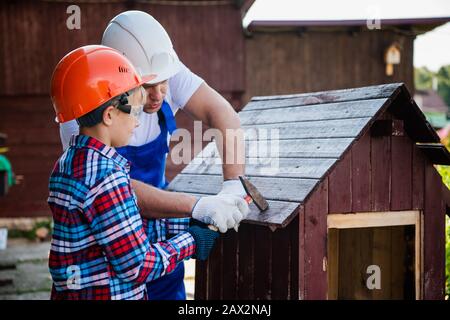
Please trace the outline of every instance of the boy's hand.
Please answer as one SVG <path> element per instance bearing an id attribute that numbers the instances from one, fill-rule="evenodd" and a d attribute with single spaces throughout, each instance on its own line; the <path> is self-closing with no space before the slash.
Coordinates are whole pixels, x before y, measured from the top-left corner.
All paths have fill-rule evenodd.
<path id="1" fill-rule="evenodd" d="M 196 253 L 192 257 L 198 260 L 206 260 L 209 255 L 211 250 L 215 243 L 215 240 L 219 237 L 219 233 L 215 231 L 210 230 L 207 226 L 194 225 L 189 227 L 187 231 L 192 235 L 195 241 L 196 245 Z"/>
<path id="2" fill-rule="evenodd" d="M 200 198 L 194 206 L 192 213 L 192 218 L 196 219 L 204 223 L 216 226 L 220 232 L 225 233 L 230 228 L 238 226 L 241 220 L 245 219 L 249 211 L 248 203 L 243 198 L 233 195 L 228 195 L 220 195 L 204 197 Z"/>

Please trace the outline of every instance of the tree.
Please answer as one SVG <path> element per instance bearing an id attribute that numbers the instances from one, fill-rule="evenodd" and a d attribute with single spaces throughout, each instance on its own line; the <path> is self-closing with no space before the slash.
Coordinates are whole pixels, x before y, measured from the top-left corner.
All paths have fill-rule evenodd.
<path id="1" fill-rule="evenodd" d="M 437 73 L 438 81 L 438 93 L 443 99 L 448 106 L 450 106 L 450 65 L 446 65 L 448 66 L 442 66 Z"/>
<path id="2" fill-rule="evenodd" d="M 425 66 L 420 68 L 415 68 L 414 71 L 414 76 L 416 90 L 417 89 L 423 90 L 428 89 L 432 89 L 432 84 L 433 78 L 435 75 L 432 71 L 428 70 Z"/>

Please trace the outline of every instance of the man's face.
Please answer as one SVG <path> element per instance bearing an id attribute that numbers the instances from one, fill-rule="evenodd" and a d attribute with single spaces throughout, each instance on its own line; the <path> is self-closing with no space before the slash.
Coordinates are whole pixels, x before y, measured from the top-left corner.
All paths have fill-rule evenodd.
<path id="1" fill-rule="evenodd" d="M 152 85 L 144 84 L 143 86 L 147 94 L 147 100 L 144 106 L 144 112 L 148 113 L 152 113 L 156 112 L 161 108 L 163 100 L 166 95 L 168 84 L 168 80 L 163 81 Z"/>

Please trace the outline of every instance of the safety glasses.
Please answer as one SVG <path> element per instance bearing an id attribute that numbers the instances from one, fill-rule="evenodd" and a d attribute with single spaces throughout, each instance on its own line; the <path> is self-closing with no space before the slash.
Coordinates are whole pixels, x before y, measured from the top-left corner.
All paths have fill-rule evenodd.
<path id="1" fill-rule="evenodd" d="M 144 88 L 141 86 L 127 92 L 119 97 L 114 105 L 116 108 L 125 113 L 127 113 L 137 118 L 139 118 L 143 111 L 143 108 L 146 102 L 146 93 Z"/>

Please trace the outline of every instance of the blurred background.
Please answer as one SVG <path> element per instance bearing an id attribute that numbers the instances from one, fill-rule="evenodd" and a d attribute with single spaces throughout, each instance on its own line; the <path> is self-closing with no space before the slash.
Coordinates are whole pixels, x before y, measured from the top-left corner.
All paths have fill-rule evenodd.
<path id="1" fill-rule="evenodd" d="M 51 227 L 50 212 L 46 203 L 48 178 L 54 163 L 62 151 L 58 129 L 49 95 L 50 77 L 57 62 L 68 52 L 80 46 L 99 43 L 103 32 L 109 20 L 122 11 L 135 9 L 149 12 L 166 28 L 180 58 L 185 64 L 225 97 L 238 112 L 253 96 L 288 94 L 349 88 L 395 82 L 404 82 L 431 123 L 445 142 L 449 135 L 450 71 L 450 0 L 387 1 L 383 0 L 311 0 L 218 0 L 202 1 L 156 0 L 152 1 L 90 0 L 61 1 L 57 0 L 0 1 L 0 278 L 0 300 L 2 289 L 12 285 L 14 275 L 1 277 L 2 269 L 9 270 L 17 261 L 17 252 L 2 256 L 2 247 L 7 248 L 6 237 L 49 241 Z M 193 128 L 192 121 L 182 112 L 177 112 L 178 127 Z M 170 180 L 184 167 L 173 165 L 169 160 L 167 172 Z M 23 253 L 30 259 L 45 260 L 46 246 L 39 242 L 42 253 L 38 256 Z M 444 177 L 449 176 L 445 168 L 439 168 Z M 31 291 L 21 290 L 16 292 L 19 296 Z M 45 273 L 45 267 L 40 266 L 39 272 Z M 78 9 L 79 20 L 73 18 Z M 11 294 L 8 288 L 3 294 Z M 24 288 L 33 287 L 24 283 Z"/>

